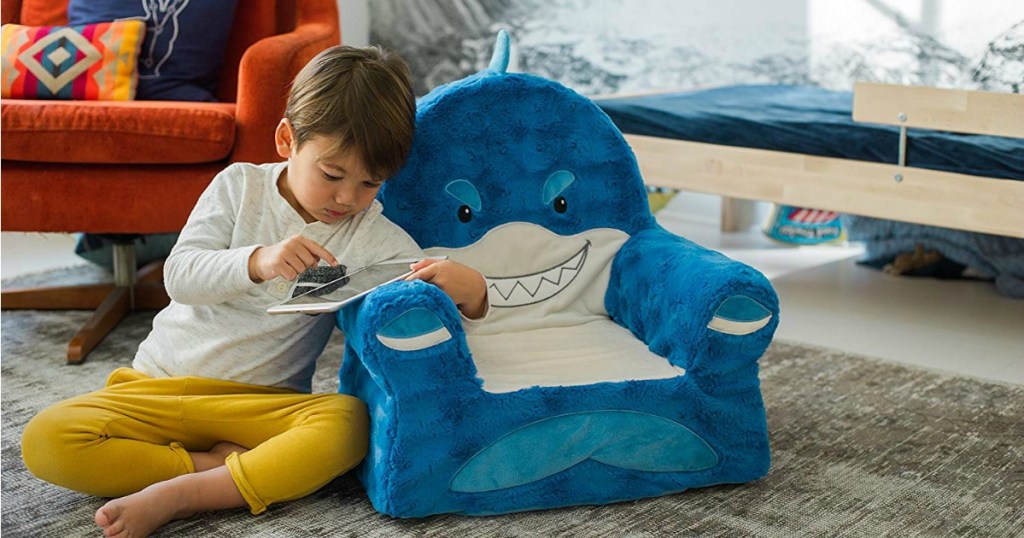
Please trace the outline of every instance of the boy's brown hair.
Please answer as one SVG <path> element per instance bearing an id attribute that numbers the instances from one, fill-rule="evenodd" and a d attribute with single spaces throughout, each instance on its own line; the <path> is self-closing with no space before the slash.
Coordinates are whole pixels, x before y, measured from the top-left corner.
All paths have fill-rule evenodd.
<path id="1" fill-rule="evenodd" d="M 383 180 L 395 174 L 404 164 L 412 144 L 415 122 L 415 102 L 408 65 L 397 53 L 376 46 L 363 48 L 336 46 L 319 53 L 297 74 L 289 93 L 285 114 L 293 129 L 296 148 L 315 135 L 337 137 L 337 144 L 333 151 L 355 151 L 373 180 Z"/>

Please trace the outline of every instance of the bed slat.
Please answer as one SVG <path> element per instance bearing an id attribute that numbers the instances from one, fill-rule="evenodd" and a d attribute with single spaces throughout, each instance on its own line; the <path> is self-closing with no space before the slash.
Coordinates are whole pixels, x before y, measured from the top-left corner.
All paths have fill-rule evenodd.
<path id="1" fill-rule="evenodd" d="M 859 82 L 854 85 L 853 119 L 858 122 L 862 122 L 966 133 L 1024 138 L 1024 94 L 1001 93 Z"/>
<path id="2" fill-rule="evenodd" d="M 636 135 L 624 135 L 636 154 L 642 176 L 647 184 L 745 199 L 759 200 L 980 232 L 1024 238 L 1024 181 L 1001 180 L 887 164 L 708 144 Z M 899 173 L 903 179 L 898 182 L 892 178 Z"/>

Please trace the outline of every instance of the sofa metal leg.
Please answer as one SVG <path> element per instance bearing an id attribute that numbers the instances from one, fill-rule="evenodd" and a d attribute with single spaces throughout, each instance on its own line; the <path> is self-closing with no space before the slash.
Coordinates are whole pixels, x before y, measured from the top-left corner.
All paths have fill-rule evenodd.
<path id="1" fill-rule="evenodd" d="M 113 245 L 112 258 L 112 265 L 114 276 L 114 285 L 119 288 L 126 289 L 128 293 L 128 301 L 129 309 L 134 309 L 135 305 L 135 301 L 134 286 L 136 282 L 137 274 L 137 269 L 134 243 L 130 242 L 118 242 Z"/>

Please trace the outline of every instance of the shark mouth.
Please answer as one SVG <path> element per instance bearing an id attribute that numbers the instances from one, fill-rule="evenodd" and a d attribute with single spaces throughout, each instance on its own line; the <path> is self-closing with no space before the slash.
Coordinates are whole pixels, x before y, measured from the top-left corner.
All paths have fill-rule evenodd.
<path id="1" fill-rule="evenodd" d="M 563 290 L 576 278 L 583 268 L 591 243 L 588 239 L 584 246 L 576 253 L 564 262 L 539 272 L 525 275 L 506 277 L 486 277 L 490 293 L 489 302 L 492 307 L 515 307 L 533 304 L 549 299 Z"/>

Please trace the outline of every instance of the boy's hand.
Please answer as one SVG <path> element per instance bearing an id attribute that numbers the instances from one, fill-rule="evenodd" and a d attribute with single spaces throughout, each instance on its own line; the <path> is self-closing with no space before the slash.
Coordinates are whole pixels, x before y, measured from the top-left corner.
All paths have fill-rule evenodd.
<path id="1" fill-rule="evenodd" d="M 293 280 L 308 268 L 316 266 L 322 258 L 332 266 L 339 264 L 335 257 L 321 245 L 310 239 L 299 235 L 295 235 L 276 244 L 266 247 L 257 248 L 250 257 L 248 263 L 249 278 L 254 282 L 258 283 L 273 279 L 279 276 L 289 280 Z"/>
<path id="2" fill-rule="evenodd" d="M 434 284 L 451 297 L 456 306 L 467 318 L 474 319 L 481 317 L 486 313 L 487 301 L 487 292 L 486 281 L 480 273 L 473 269 L 460 263 L 449 260 L 440 260 L 427 258 L 409 266 L 414 272 L 407 280 L 417 279 Z"/>

